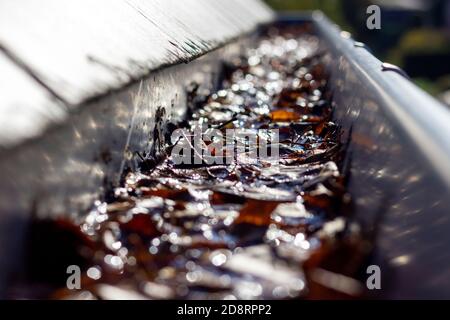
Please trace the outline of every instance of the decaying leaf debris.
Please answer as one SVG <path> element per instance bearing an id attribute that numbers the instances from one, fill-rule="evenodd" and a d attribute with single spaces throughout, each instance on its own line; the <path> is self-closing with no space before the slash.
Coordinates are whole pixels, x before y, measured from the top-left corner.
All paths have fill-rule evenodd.
<path id="1" fill-rule="evenodd" d="M 194 110 L 185 127 L 190 131 L 199 124 L 218 129 L 279 129 L 279 160 L 277 169 L 272 163 L 263 161 L 250 162 L 240 161 L 244 154 L 235 154 L 223 164 L 175 165 L 169 151 L 173 146 L 167 146 L 167 156 L 155 167 L 144 167 L 141 171 L 128 174 L 122 187 L 115 190 L 115 200 L 109 203 L 98 203 L 79 223 L 61 219 L 36 221 L 31 232 L 33 248 L 29 263 L 36 266 L 25 289 L 17 289 L 11 294 L 15 297 L 42 297 L 60 299 L 248 299 L 338 298 L 357 297 L 363 293 L 362 286 L 356 279 L 368 250 L 358 225 L 350 219 L 349 196 L 345 189 L 345 177 L 339 170 L 342 153 L 339 137 L 339 126 L 331 121 L 333 102 L 329 91 L 318 39 L 304 30 L 270 30 L 254 47 L 247 49 L 246 54 L 228 63 L 221 90 L 199 100 L 206 101 Z M 81 290 L 70 290 L 65 287 L 67 276 L 66 269 L 69 264 L 78 264 L 82 269 Z M 267 138 L 259 134 L 258 142 Z M 213 155 L 220 150 L 208 150 Z"/>

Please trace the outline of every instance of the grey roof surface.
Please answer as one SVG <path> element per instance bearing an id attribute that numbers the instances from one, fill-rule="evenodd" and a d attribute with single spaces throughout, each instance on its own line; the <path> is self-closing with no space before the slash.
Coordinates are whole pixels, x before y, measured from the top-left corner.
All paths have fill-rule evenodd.
<path id="1" fill-rule="evenodd" d="M 151 71 L 161 67 L 191 60 L 255 28 L 259 24 L 273 19 L 273 12 L 259 0 L 119 0 L 71 1 L 49 0 L 30 0 L 25 2 L 6 1 L 0 3 L 0 147 L 12 146 L 43 131 L 51 124 L 63 120 L 67 112 L 86 101 L 115 89 L 121 88 L 132 81 L 145 77 Z"/>

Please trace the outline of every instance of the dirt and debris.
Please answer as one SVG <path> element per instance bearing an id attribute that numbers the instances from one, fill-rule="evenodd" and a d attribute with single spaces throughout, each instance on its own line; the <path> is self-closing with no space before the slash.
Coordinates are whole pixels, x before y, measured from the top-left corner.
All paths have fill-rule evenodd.
<path id="1" fill-rule="evenodd" d="M 365 293 L 358 277 L 370 248 L 357 223 L 352 220 L 350 195 L 346 191 L 346 175 L 339 170 L 343 155 L 339 125 L 331 120 L 334 105 L 329 89 L 318 38 L 305 30 L 283 31 L 274 29 L 269 31 L 241 56 L 228 63 L 221 90 L 201 98 L 184 127 L 189 136 L 198 126 L 212 128 L 224 132 L 231 129 L 256 131 L 256 146 L 242 140 L 243 152 L 233 152 L 205 143 L 200 146 L 216 157 L 223 158 L 220 164 L 207 163 L 194 149 L 191 157 L 199 157 L 201 161 L 193 164 L 175 164 L 172 152 L 177 144 L 190 143 L 187 134 L 166 147 L 166 157 L 156 166 L 146 166 L 139 172 L 128 173 L 122 186 L 114 191 L 114 200 L 109 203 L 99 202 L 79 222 L 60 219 L 35 221 L 31 231 L 32 245 L 29 265 L 34 267 L 28 283 L 11 293 L 12 297 L 66 299 L 281 299 L 357 298 Z M 260 158 L 250 162 L 245 156 L 264 142 L 270 144 L 269 132 L 275 129 L 279 133 L 277 163 Z M 66 289 L 67 266 L 76 264 L 81 268 L 81 290 Z"/>

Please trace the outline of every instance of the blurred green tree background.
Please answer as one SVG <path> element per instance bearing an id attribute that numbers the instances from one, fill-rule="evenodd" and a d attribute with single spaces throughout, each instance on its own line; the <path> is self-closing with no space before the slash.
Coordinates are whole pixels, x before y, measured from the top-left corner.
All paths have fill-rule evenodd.
<path id="1" fill-rule="evenodd" d="M 321 10 L 344 30 L 351 32 L 355 38 L 366 43 L 379 59 L 401 66 L 408 73 L 419 86 L 444 102 L 450 105 L 450 0 L 394 0 L 390 1 L 382 0 L 265 0 L 270 6 L 279 11 L 302 11 Z M 366 8 L 372 4 L 380 5 L 382 10 L 382 30 L 367 30 L 366 25 Z"/>
<path id="2" fill-rule="evenodd" d="M 342 4 L 342 0 L 266 0 L 266 2 L 273 8 L 278 11 L 305 11 L 320 10 L 324 12 L 328 17 L 341 26 L 348 26 L 347 22 L 343 15 Z"/>

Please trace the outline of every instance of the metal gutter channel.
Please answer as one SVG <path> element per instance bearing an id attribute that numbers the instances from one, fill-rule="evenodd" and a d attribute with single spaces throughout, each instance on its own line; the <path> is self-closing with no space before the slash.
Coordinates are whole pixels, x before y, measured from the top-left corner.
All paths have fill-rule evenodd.
<path id="1" fill-rule="evenodd" d="M 446 248 L 450 240 L 450 220 L 448 214 L 450 203 L 450 114 L 447 109 L 397 73 L 382 67 L 382 63 L 321 15 L 314 14 L 311 19 L 329 52 L 326 57 L 334 86 L 334 98 L 338 107 L 334 115 L 344 129 L 343 139 L 348 142 L 347 166 L 350 174 L 349 188 L 354 197 L 356 214 L 377 240 L 377 249 L 373 262 L 382 265 L 382 296 L 390 298 L 450 298 L 450 257 Z M 123 168 L 135 166 L 139 158 L 134 152 L 152 149 L 163 133 L 162 124 L 182 118 L 186 110 L 186 90 L 193 81 L 201 85 L 200 90 L 211 90 L 220 71 L 220 60 L 238 50 L 241 44 L 236 43 L 212 52 L 187 64 L 181 64 L 154 71 L 141 80 L 122 82 L 115 87 L 111 86 L 99 96 L 97 90 L 93 96 L 66 96 L 62 107 L 73 108 L 70 102 L 85 101 L 83 107 L 69 112 L 61 122 L 51 120 L 52 125 L 34 137 L 28 137 L 16 147 L 4 149 L 0 154 L 0 170 L 2 177 L 0 188 L 0 256 L 0 293 L 13 269 L 20 269 L 20 251 L 30 214 L 41 216 L 64 214 L 76 215 L 104 193 L 107 187 L 116 183 Z M 17 79 L 26 76 L 19 68 Z M 244 24 L 240 27 L 250 31 L 249 26 Z M 117 86 L 123 89 L 108 92 Z"/>
<path id="2" fill-rule="evenodd" d="M 383 277 L 381 296 L 387 298 L 450 298 L 450 255 L 447 248 L 450 241 L 450 110 L 421 90 L 394 68 L 385 66 L 362 46 L 340 30 L 321 14 L 314 14 L 312 19 L 329 52 L 327 58 L 334 88 L 333 95 L 337 105 L 335 117 L 345 130 L 343 139 L 348 142 L 347 160 L 350 174 L 349 190 L 355 199 L 355 212 L 360 219 L 373 233 L 377 246 L 374 263 L 381 265 Z"/>

